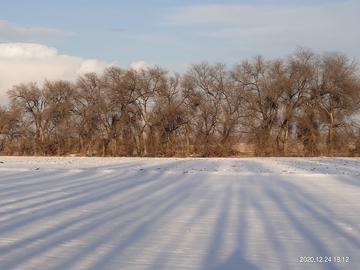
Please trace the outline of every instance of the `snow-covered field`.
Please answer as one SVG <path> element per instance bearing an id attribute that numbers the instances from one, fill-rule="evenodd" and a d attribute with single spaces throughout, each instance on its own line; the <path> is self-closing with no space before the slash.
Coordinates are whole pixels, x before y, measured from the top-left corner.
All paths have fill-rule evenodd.
<path id="1" fill-rule="evenodd" d="M 100 270 L 105 269 L 253 269 L 360 269 L 360 159 L 346 158 L 269 158 L 235 159 L 194 159 L 84 158 L 10 157 L 0 157 L 0 269 L 49 269 L 53 270 L 76 269 Z"/>

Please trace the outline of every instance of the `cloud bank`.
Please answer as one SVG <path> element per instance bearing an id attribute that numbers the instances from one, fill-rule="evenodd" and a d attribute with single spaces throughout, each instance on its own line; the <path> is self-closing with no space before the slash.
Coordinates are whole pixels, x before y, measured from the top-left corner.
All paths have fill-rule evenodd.
<path id="1" fill-rule="evenodd" d="M 93 59 L 84 59 L 67 55 L 60 55 L 56 49 L 39 44 L 19 43 L 8 43 L 4 44 L 0 44 L 0 104 L 4 105 L 8 103 L 6 95 L 6 91 L 12 88 L 13 85 L 21 83 L 36 82 L 41 86 L 45 79 L 54 80 L 60 79 L 73 81 L 81 74 L 88 72 L 95 72 L 100 73 L 107 67 L 114 64 L 103 62 Z"/>
<path id="2" fill-rule="evenodd" d="M 186 29 L 194 39 L 203 38 L 215 48 L 217 42 L 222 46 L 230 43 L 229 47 L 237 47 L 237 50 L 247 50 L 272 56 L 270 52 L 275 51 L 275 55 L 280 56 L 279 52 L 285 48 L 291 48 L 291 51 L 298 46 L 306 46 L 318 50 L 337 50 L 344 51 L 352 55 L 358 55 L 358 45 L 360 41 L 360 36 L 358 32 L 358 25 L 360 25 L 360 3 L 356 1 L 339 2 L 341 3 L 328 3 L 320 5 L 313 4 L 309 5 L 272 5 L 270 2 L 267 6 L 249 5 L 207 5 L 172 8 L 164 18 L 164 24 L 180 29 Z M 222 48 L 226 51 L 231 48 Z"/>
<path id="3" fill-rule="evenodd" d="M 222 27 L 229 27 L 240 26 L 244 28 L 255 28 L 261 26 L 272 26 L 277 25 L 280 29 L 294 27 L 306 27 L 311 26 L 315 27 L 332 26 L 338 25 L 340 27 L 350 22 L 355 23 L 360 21 L 358 14 L 360 10 L 360 3 L 356 2 L 348 2 L 340 4 L 331 4 L 319 6 L 282 6 L 270 5 L 266 6 L 236 5 L 229 6 L 225 5 L 211 5 L 184 7 L 173 9 L 166 17 L 166 23 L 175 26 L 183 26 L 198 27 L 209 26 L 221 28 Z"/>
<path id="4" fill-rule="evenodd" d="M 136 61 L 138 62 L 134 62 L 130 65 L 130 69 L 131 68 L 135 70 L 139 70 L 144 69 L 151 66 L 151 65 L 147 63 L 144 61 Z"/>
<path id="5" fill-rule="evenodd" d="M 51 38 L 63 36 L 73 36 L 74 33 L 58 29 L 49 28 L 43 27 L 22 27 L 4 20 L 0 20 L 0 41 L 3 42 L 16 41 L 20 42 L 25 40 L 34 42 L 32 41 L 38 40 L 42 38 Z"/>

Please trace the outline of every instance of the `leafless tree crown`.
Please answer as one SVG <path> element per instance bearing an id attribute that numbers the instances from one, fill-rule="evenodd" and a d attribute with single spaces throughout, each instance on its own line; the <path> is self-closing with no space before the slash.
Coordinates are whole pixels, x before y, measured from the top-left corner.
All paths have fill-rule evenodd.
<path id="1" fill-rule="evenodd" d="M 360 136 L 359 119 L 360 85 L 358 65 L 341 52 L 329 52 L 319 55 L 307 48 L 298 48 L 285 59 L 267 60 L 261 55 L 238 63 L 231 68 L 222 63 L 211 64 L 204 62 L 192 65 L 184 75 L 170 74 L 159 66 L 139 70 L 109 67 L 102 74 L 90 73 L 79 76 L 76 82 L 46 80 L 41 88 L 35 83 L 17 84 L 7 91 L 10 102 L 7 107 L 0 107 L 0 155 L 49 155 L 126 156 L 290 156 L 346 155 L 353 156 L 360 154 Z"/>

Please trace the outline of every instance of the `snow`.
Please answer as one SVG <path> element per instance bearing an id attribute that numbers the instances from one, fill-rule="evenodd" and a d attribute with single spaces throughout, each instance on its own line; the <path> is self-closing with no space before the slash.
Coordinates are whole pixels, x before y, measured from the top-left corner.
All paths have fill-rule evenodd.
<path id="1" fill-rule="evenodd" d="M 81 269 L 97 270 L 102 269 L 204 269 L 358 269 L 360 265 L 360 158 L 244 158 L 240 159 L 114 158 L 46 157 L 0 157 L 0 269 L 44 269 L 48 270 Z M 300 263 L 301 257 L 332 257 L 332 262 Z M 334 256 L 346 261 L 349 257 L 349 262 L 334 262 Z"/>

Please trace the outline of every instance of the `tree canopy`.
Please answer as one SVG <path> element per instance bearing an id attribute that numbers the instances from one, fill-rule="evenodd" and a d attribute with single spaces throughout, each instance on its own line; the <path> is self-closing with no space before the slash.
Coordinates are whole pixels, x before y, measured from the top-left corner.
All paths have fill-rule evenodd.
<path id="1" fill-rule="evenodd" d="M 74 82 L 58 80 L 46 81 L 41 88 L 35 83 L 17 84 L 7 91 L 10 102 L 8 106 L 0 108 L 0 155 L 67 155 L 72 154 L 94 156 L 279 156 L 360 155 L 360 131 L 359 127 L 360 83 L 357 63 L 341 52 L 329 52 L 319 55 L 306 48 L 298 48 L 285 59 L 266 60 L 262 55 L 243 61 L 229 68 L 223 63 L 210 64 L 205 62 L 192 65 L 185 74 L 170 75 L 168 71 L 158 66 L 145 68 L 140 70 L 109 67 L 101 74 L 91 73 L 83 74 Z"/>

